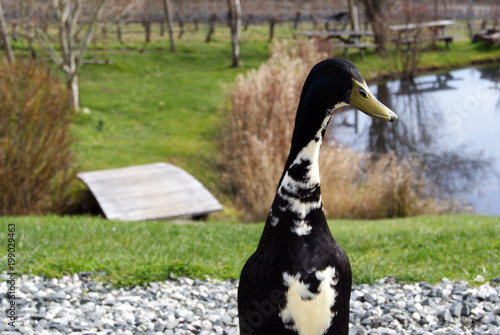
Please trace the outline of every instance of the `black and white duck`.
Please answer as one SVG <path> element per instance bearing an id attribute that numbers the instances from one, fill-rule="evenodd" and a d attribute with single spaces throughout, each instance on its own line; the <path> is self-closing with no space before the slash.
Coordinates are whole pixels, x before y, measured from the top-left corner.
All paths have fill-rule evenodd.
<path id="1" fill-rule="evenodd" d="M 347 60 L 331 58 L 323 61 L 314 66 L 304 83 L 297 111 L 289 155 L 257 249 L 247 261 L 242 271 L 238 291 L 238 306 L 241 334 L 270 335 L 303 335 L 348 334 L 349 316 L 349 301 L 351 292 L 352 276 L 348 257 L 333 237 L 328 226 L 322 206 L 318 159 L 320 147 L 329 121 L 335 110 L 342 106 L 350 105 L 379 120 L 392 121 L 397 119 L 397 115 L 377 100 L 373 95 L 356 67 Z"/>

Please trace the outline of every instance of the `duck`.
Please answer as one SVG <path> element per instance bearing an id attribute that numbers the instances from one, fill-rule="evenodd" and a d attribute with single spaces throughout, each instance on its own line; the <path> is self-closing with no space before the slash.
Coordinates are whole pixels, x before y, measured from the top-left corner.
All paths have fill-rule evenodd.
<path id="1" fill-rule="evenodd" d="M 332 114 L 341 107 L 349 105 L 376 119 L 393 122 L 398 118 L 395 113 L 377 100 L 371 92 L 356 66 L 347 60 L 338 58 L 330 58 L 320 62 L 313 67 L 305 80 L 297 109 L 289 154 L 257 248 L 242 268 L 238 289 L 238 311 L 240 335 L 347 335 L 349 330 L 349 308 L 352 283 L 352 273 L 348 257 L 334 238 L 329 228 L 322 205 L 318 159 L 321 144 Z"/>

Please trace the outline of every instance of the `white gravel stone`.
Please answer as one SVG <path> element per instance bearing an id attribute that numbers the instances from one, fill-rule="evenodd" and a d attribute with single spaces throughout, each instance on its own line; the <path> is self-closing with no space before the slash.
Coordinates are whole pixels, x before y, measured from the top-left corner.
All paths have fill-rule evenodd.
<path id="1" fill-rule="evenodd" d="M 9 303 L 6 299 L 0 300 L 0 332 L 7 335 L 22 334 L 32 335 L 37 334 L 107 334 L 164 334 L 168 335 L 217 334 L 238 335 L 237 289 L 238 281 L 222 281 L 180 278 L 163 282 L 151 283 L 144 287 L 136 287 L 132 289 L 115 288 L 94 282 L 86 276 L 73 275 L 64 277 L 58 280 L 24 276 L 19 280 L 18 289 L 20 300 L 18 304 L 16 327 L 9 327 L 5 313 Z M 387 334 L 481 334 L 500 335 L 500 287 L 495 283 L 485 283 L 478 287 L 469 286 L 464 282 L 455 282 L 445 279 L 436 285 L 423 282 L 414 284 L 397 284 L 397 278 L 391 277 L 380 279 L 375 285 L 354 285 L 351 297 L 350 335 Z M 6 282 L 0 282 L 0 294 L 5 295 L 7 288 Z M 5 278 L 5 274 L 0 274 L 0 278 Z"/>
<path id="2" fill-rule="evenodd" d="M 208 320 L 203 320 L 201 323 L 202 328 L 207 330 L 212 329 L 212 323 Z"/>
<path id="3" fill-rule="evenodd" d="M 412 314 L 412 318 L 416 321 L 420 321 L 421 317 L 419 313 L 415 312 L 413 313 Z"/>

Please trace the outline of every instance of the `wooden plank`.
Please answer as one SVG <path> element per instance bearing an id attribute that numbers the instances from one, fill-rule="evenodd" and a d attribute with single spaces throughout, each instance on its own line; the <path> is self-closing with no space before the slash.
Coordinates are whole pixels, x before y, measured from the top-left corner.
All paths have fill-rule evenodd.
<path id="1" fill-rule="evenodd" d="M 402 31 L 411 30 L 425 28 L 434 28 L 445 27 L 451 25 L 455 23 L 453 20 L 438 20 L 440 21 L 435 21 L 420 23 L 413 23 L 401 25 L 390 25 L 389 28 L 390 29 L 394 31 Z"/>
<path id="2" fill-rule="evenodd" d="M 441 35 L 443 36 L 438 36 L 434 37 L 430 36 L 426 36 L 418 40 L 420 43 L 427 42 L 445 41 L 447 49 L 448 47 L 449 49 L 449 44 L 453 42 L 453 38 L 455 37 L 459 37 L 461 35 Z M 405 38 L 401 39 L 393 39 L 393 43 L 398 44 L 410 44 L 415 43 L 415 39 L 411 38 Z"/>
<path id="3" fill-rule="evenodd" d="M 372 36 L 375 34 L 371 31 L 359 31 L 349 30 L 346 30 L 342 31 L 302 31 L 297 34 L 309 37 L 327 37 L 325 38 L 334 37 L 345 37 L 343 36 L 350 37 Z"/>
<path id="4" fill-rule="evenodd" d="M 107 218 L 125 221 L 132 221 L 204 215 L 216 211 L 222 210 L 222 206 L 199 181 L 182 169 L 166 163 L 155 163 L 144 165 L 115 169 L 78 173 L 77 177 L 87 185 L 97 200 Z"/>
<path id="5" fill-rule="evenodd" d="M 354 48 L 363 49 L 370 48 L 374 48 L 378 45 L 370 43 L 344 43 L 342 44 L 334 44 L 333 47 L 336 48 Z"/>

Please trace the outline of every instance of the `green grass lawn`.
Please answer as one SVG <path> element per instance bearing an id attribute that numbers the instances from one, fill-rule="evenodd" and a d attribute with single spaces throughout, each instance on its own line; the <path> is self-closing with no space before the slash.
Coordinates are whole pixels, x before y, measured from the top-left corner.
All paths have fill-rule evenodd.
<path id="1" fill-rule="evenodd" d="M 207 45 L 199 39 L 178 41 L 178 52 L 173 54 L 166 50 L 167 40 L 153 41 L 144 54 L 128 49 L 129 45 L 105 51 L 96 51 L 94 56 L 110 58 L 113 65 L 84 65 L 80 75 L 82 106 L 90 109 L 90 114 L 77 113 L 74 122 L 75 143 L 74 148 L 81 171 L 121 167 L 161 161 L 165 161 L 178 165 L 197 177 L 212 191 L 220 195 L 217 147 L 217 138 L 220 127 L 219 109 L 226 100 L 226 86 L 234 80 L 237 74 L 257 67 L 269 57 L 269 51 L 265 42 L 257 41 L 241 44 L 243 59 L 241 69 L 230 69 L 231 54 L 229 40 L 217 40 Z M 102 121 L 102 131 L 96 130 Z"/>
<path id="2" fill-rule="evenodd" d="M 173 224 L 165 221 L 137 222 L 117 222 L 89 216 L 73 217 L 42 216 L 38 217 L 3 217 L 0 239 L 6 245 L 8 223 L 16 223 L 17 261 L 16 270 L 20 273 L 43 275 L 53 277 L 84 271 L 105 271 L 104 280 L 119 285 L 133 285 L 162 280 L 177 276 L 203 277 L 208 276 L 221 279 L 238 278 L 243 264 L 255 249 L 264 224 L 250 225 L 210 221 L 206 223 Z M 358 221 L 336 220 L 330 222 L 332 233 L 350 257 L 355 283 L 368 283 L 385 276 L 394 275 L 405 281 L 412 282 L 424 280 L 433 283 L 443 278 L 472 280 L 478 273 L 488 280 L 500 276 L 500 218 L 477 216 L 458 215 L 454 216 L 436 216 L 374 221 Z M 0 271 L 6 270 L 6 259 L 4 255 L 0 264 Z"/>

